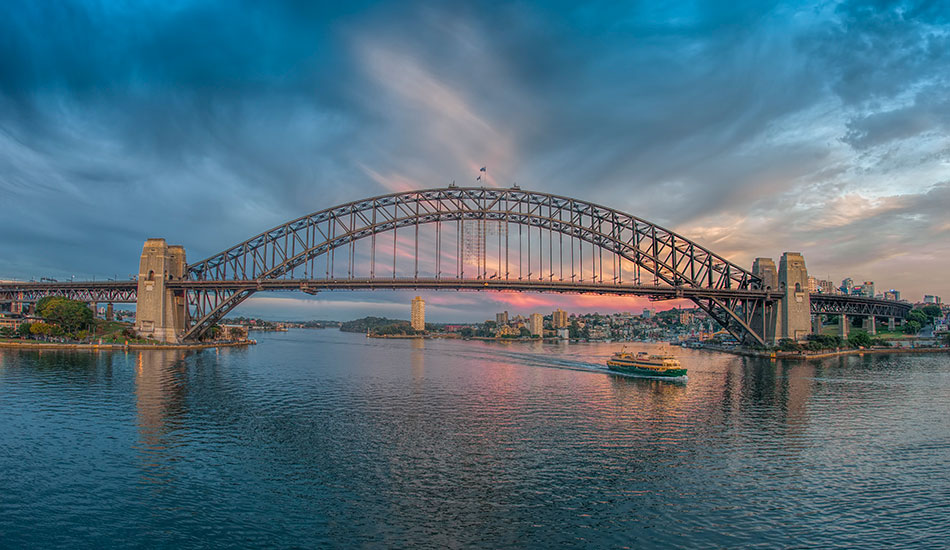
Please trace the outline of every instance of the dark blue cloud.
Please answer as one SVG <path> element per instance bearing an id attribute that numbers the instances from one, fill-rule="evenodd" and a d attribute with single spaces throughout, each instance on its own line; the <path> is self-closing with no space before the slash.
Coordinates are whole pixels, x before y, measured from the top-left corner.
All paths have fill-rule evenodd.
<path id="1" fill-rule="evenodd" d="M 488 163 L 494 183 L 563 193 L 611 204 L 688 233 L 742 261 L 811 243 L 821 272 L 877 278 L 922 291 L 939 284 L 890 270 L 885 263 L 855 266 L 853 258 L 821 253 L 823 234 L 886 257 L 928 249 L 929 242 L 910 227 L 940 231 L 940 209 L 922 208 L 914 224 L 900 224 L 915 206 L 948 200 L 942 186 L 947 181 L 950 12 L 943 2 L 851 2 L 807 4 L 782 2 L 593 3 L 237 2 L 11 2 L 0 22 L 0 188 L 5 215 L 0 217 L 0 276 L 109 276 L 131 272 L 144 238 L 162 236 L 185 245 L 194 260 L 305 212 L 394 189 L 468 182 L 478 167 Z M 890 233 L 885 239 L 868 233 L 868 220 Z M 912 206 L 898 209 L 879 208 L 889 202 Z"/>

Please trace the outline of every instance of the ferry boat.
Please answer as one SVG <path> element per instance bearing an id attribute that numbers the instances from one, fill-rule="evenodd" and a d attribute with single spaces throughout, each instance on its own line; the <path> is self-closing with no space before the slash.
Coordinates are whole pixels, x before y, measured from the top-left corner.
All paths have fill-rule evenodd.
<path id="1" fill-rule="evenodd" d="M 687 371 L 676 358 L 670 355 L 652 355 L 642 351 L 635 354 L 622 350 L 616 353 L 607 361 L 607 365 L 610 370 L 627 374 L 643 376 L 669 378 L 686 378 Z"/>

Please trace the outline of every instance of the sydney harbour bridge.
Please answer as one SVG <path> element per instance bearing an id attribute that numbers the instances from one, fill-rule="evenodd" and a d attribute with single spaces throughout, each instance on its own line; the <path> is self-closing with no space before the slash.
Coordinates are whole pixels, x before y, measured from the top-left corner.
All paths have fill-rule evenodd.
<path id="1" fill-rule="evenodd" d="M 410 289 L 572 293 L 648 297 L 652 300 L 689 299 L 739 340 L 763 344 L 783 338 L 803 339 L 825 315 L 838 315 L 845 331 L 849 315 L 866 318 L 872 330 L 877 319 L 903 319 L 912 307 L 904 302 L 869 298 L 809 293 L 804 258 L 795 252 L 783 255 L 778 266 L 769 258 L 758 258 L 751 270 L 735 264 L 698 243 L 633 215 L 578 199 L 512 188 L 467 188 L 453 187 L 395 193 L 344 204 L 309 214 L 259 234 L 200 261 L 188 265 L 184 248 L 155 238 L 145 241 L 137 281 L 0 282 L 0 300 L 19 310 L 45 296 L 60 295 L 92 303 L 136 303 L 136 329 L 141 335 L 168 342 L 193 341 L 207 337 L 211 328 L 247 298 L 260 291 L 297 290 L 311 294 L 334 290 Z"/>

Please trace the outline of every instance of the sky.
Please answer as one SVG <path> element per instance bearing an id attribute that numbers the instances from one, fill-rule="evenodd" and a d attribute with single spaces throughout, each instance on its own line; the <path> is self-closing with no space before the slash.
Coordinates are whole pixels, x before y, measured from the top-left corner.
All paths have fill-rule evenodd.
<path id="1" fill-rule="evenodd" d="M 933 293 L 950 299 L 950 40 L 950 4 L 943 2 L 517 2 L 101 1 L 44 2 L 9 0 L 0 25 L 0 278 L 126 278 L 135 271 L 144 239 L 157 236 L 185 246 L 190 261 L 201 259 L 290 219 L 345 202 L 395 191 L 474 183 L 480 166 L 489 168 L 483 184 L 564 194 L 613 207 L 671 229 L 746 267 L 759 255 L 778 259 L 784 251 L 802 251 L 812 276 L 875 281 L 877 290 L 895 288 L 912 301 Z M 425 292 L 431 321 L 481 320 L 498 311 L 636 311 L 646 302 L 603 297 Z M 411 294 L 379 291 L 311 296 L 285 293 L 252 298 L 234 313 L 296 319 L 345 319 L 371 314 L 408 318 Z"/>

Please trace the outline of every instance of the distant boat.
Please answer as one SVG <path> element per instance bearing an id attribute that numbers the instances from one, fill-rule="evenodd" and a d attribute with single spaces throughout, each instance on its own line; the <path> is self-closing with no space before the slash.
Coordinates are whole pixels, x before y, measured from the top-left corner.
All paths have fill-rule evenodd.
<path id="1" fill-rule="evenodd" d="M 670 378 L 675 379 L 686 378 L 687 371 L 675 357 L 670 355 L 652 355 L 642 351 L 635 354 L 622 351 L 614 354 L 607 362 L 609 370 L 626 374 L 649 377 Z"/>

